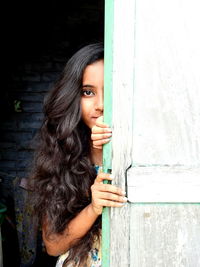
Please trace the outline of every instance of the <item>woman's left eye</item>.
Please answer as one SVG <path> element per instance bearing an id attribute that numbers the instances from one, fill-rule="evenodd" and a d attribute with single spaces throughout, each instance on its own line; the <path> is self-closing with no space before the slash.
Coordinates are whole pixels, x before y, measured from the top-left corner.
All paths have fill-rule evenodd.
<path id="1" fill-rule="evenodd" d="M 90 96 L 95 94 L 90 90 L 82 90 L 82 95 L 86 96 Z"/>

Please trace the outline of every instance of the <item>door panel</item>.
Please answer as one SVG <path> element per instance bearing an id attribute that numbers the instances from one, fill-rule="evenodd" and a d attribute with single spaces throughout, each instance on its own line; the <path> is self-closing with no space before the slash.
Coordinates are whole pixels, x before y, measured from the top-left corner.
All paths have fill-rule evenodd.
<path id="1" fill-rule="evenodd" d="M 138 205 L 131 204 L 130 233 L 130 264 L 126 266 L 137 267 L 191 267 L 200 267 L 200 226 L 199 222 L 200 218 L 200 210 L 199 205 L 185 204 L 153 204 L 155 205 L 148 204 Z"/>
<path id="2" fill-rule="evenodd" d="M 121 267 L 200 267 L 200 208 L 199 204 L 200 200 L 200 79 L 200 36 L 199 32 L 200 18 L 199 14 L 200 4 L 199 0 L 171 0 L 167 1 L 157 0 L 113 0 L 113 14 L 112 18 L 113 28 L 113 34 L 106 46 L 111 48 L 112 68 L 110 72 L 112 79 L 112 120 L 109 124 L 113 127 L 112 148 L 112 171 L 115 177 L 113 183 L 124 188 L 130 201 L 121 209 L 110 209 L 106 219 L 109 223 L 109 235 L 102 234 L 105 242 L 107 237 L 110 241 L 109 264 L 102 266 Z"/>
<path id="3" fill-rule="evenodd" d="M 183 165 L 190 166 L 199 165 L 200 159 L 200 110 L 199 106 L 200 100 L 200 33 L 199 31 L 200 19 L 199 15 L 200 5 L 199 1 L 195 0 L 189 1 L 186 0 L 178 1 L 141 0 L 136 2 L 135 47 L 135 75 L 133 111 L 134 130 L 133 135 L 133 160 L 134 164 L 154 164 Z"/>

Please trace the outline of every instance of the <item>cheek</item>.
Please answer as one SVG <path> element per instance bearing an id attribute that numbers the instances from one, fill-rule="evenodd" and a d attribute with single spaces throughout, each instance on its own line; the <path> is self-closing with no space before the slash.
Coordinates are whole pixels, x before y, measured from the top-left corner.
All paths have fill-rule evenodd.
<path id="1" fill-rule="evenodd" d="M 94 122 L 91 118 L 92 111 L 93 109 L 91 101 L 86 101 L 88 100 L 84 99 L 81 102 L 82 118 L 82 119 L 84 122 L 90 129 L 95 125 L 95 120 Z"/>
<path id="2" fill-rule="evenodd" d="M 92 108 L 92 101 L 89 101 L 89 99 L 82 99 L 81 104 L 81 106 L 82 112 L 90 114 L 89 113 L 91 112 Z"/>
<path id="3" fill-rule="evenodd" d="M 85 114 L 87 110 L 87 106 L 84 100 L 81 101 L 81 105 L 82 115 L 84 115 Z"/>
<path id="4" fill-rule="evenodd" d="M 89 101 L 82 100 L 81 103 L 82 117 L 85 121 L 87 118 L 88 117 L 89 117 L 90 110 L 90 106 L 88 102 Z"/>

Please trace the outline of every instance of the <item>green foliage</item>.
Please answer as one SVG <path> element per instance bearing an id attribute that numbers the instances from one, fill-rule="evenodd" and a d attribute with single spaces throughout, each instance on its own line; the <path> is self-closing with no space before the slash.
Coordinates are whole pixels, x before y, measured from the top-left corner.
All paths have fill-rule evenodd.
<path id="1" fill-rule="evenodd" d="M 14 111 L 18 113 L 21 112 L 22 112 L 21 103 L 21 101 L 19 100 L 14 100 Z"/>

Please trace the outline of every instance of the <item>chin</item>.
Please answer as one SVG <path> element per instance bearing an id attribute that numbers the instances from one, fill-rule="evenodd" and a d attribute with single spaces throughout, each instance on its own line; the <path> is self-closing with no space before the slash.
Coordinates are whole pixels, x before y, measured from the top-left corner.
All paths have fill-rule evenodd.
<path id="1" fill-rule="evenodd" d="M 92 124 L 89 126 L 87 126 L 91 129 L 96 125 L 94 124 Z"/>
<path id="2" fill-rule="evenodd" d="M 90 128 L 94 127 L 96 124 L 96 122 L 97 118 L 92 118 L 88 124 Z"/>
<path id="3" fill-rule="evenodd" d="M 84 122 L 87 127 L 91 129 L 96 125 L 96 119 L 98 118 L 91 118 L 91 119 L 86 121 L 86 119 Z"/>
<path id="4" fill-rule="evenodd" d="M 85 123 L 87 127 L 91 130 L 95 125 L 95 123 Z"/>

